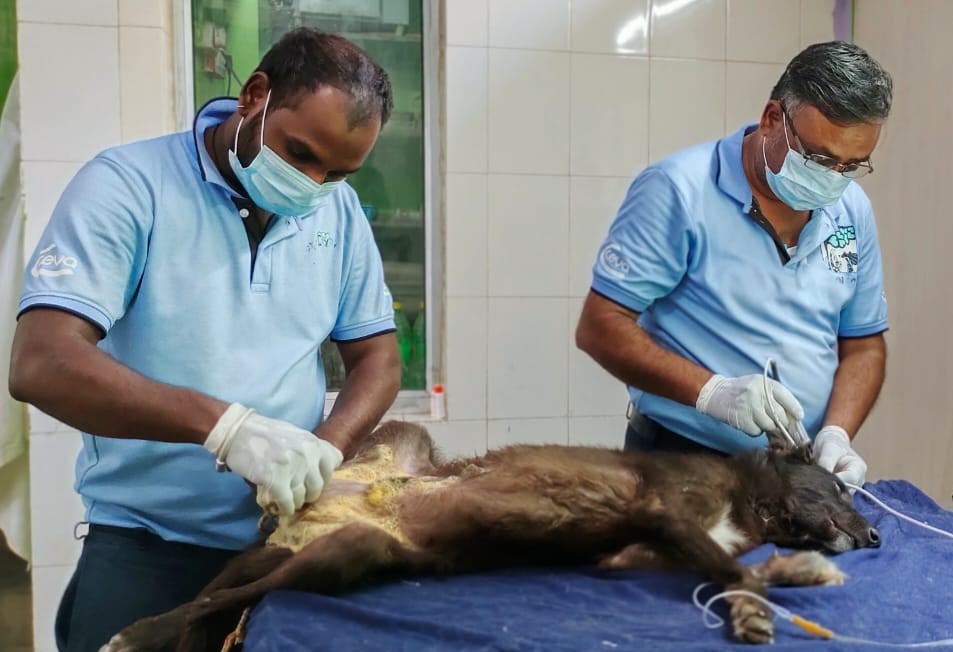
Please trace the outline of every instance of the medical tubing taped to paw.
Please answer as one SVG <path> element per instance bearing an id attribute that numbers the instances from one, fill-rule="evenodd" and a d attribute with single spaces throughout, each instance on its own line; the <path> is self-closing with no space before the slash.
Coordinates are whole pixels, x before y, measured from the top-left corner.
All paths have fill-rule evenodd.
<path id="1" fill-rule="evenodd" d="M 885 642 L 843 635 L 837 633 L 814 621 L 805 618 L 793 613 L 789 610 L 761 596 L 746 590 L 729 590 L 718 593 L 710 598 L 703 604 L 698 597 L 700 591 L 713 583 L 704 583 L 697 586 L 693 592 L 692 598 L 693 602 L 703 613 L 703 622 L 706 627 L 711 629 L 721 627 L 725 621 L 711 610 L 711 605 L 716 601 L 730 597 L 743 596 L 757 600 L 781 618 L 790 622 L 799 628 L 813 635 L 824 639 L 894 648 L 919 648 L 948 646 L 953 644 L 953 639 L 946 639 L 908 643 Z"/>
<path id="2" fill-rule="evenodd" d="M 699 594 L 704 588 L 714 583 L 708 582 L 697 585 L 692 595 L 693 604 L 702 611 L 703 624 L 708 628 L 713 629 L 723 626 L 725 621 L 711 610 L 711 605 L 718 600 L 736 596 L 744 596 L 754 599 L 763 604 L 781 618 L 817 637 L 849 643 L 856 643 L 893 648 L 923 648 L 947 646 L 953 645 L 953 638 L 909 643 L 885 642 L 838 634 L 818 623 L 793 613 L 789 610 L 761 596 L 746 590 L 729 590 L 718 593 L 710 598 L 703 604 L 699 598 Z M 949 538 L 953 538 L 953 533 L 949 532 L 912 518 L 888 506 L 871 493 L 855 485 L 845 483 L 875 503 L 889 513 L 922 528 Z"/>

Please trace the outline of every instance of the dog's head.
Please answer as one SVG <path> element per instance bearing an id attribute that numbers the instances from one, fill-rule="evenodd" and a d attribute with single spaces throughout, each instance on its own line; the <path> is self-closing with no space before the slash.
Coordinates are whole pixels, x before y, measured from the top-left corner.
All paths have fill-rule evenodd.
<path id="1" fill-rule="evenodd" d="M 768 495 L 754 497 L 757 513 L 764 522 L 764 539 L 786 547 L 825 549 L 835 553 L 863 547 L 880 547 L 880 536 L 867 520 L 854 508 L 852 498 L 845 484 L 832 473 L 812 463 L 810 445 L 792 449 L 771 449 L 763 453 L 761 461 L 775 478 L 765 489 Z"/>

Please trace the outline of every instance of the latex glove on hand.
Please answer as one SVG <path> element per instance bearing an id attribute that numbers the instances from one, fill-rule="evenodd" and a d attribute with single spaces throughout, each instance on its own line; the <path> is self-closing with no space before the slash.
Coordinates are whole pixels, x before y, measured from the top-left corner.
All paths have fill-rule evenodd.
<path id="1" fill-rule="evenodd" d="M 343 462 L 343 453 L 333 445 L 310 432 L 286 422 L 261 416 L 254 410 L 233 402 L 224 412 L 205 441 L 204 447 L 231 470 L 257 486 L 257 502 L 266 512 L 276 515 L 294 514 L 304 503 L 316 501 L 333 472 Z"/>
<path id="2" fill-rule="evenodd" d="M 827 425 L 822 428 L 814 439 L 813 450 L 813 459 L 817 465 L 833 473 L 846 483 L 858 486 L 864 485 L 867 467 L 863 459 L 851 448 L 849 436 L 843 428 L 835 425 Z M 852 495 L 855 490 L 849 486 L 849 490 Z"/>
<path id="3" fill-rule="evenodd" d="M 716 374 L 702 387 L 696 402 L 697 410 L 738 429 L 753 437 L 758 436 L 763 432 L 771 434 L 778 432 L 780 428 L 787 428 L 803 418 L 804 411 L 797 399 L 780 383 L 757 374 L 729 378 Z M 767 385 L 768 397 L 765 392 L 765 381 Z"/>

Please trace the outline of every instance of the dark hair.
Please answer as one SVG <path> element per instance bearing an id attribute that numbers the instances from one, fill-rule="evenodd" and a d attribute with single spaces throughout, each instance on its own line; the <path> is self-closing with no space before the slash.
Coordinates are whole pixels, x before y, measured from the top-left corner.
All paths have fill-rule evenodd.
<path id="1" fill-rule="evenodd" d="M 843 126 L 865 123 L 878 123 L 884 121 L 889 114 L 892 98 L 892 78 L 862 47 L 841 40 L 811 45 L 794 57 L 771 92 L 771 99 L 780 101 L 785 108 L 793 111 L 799 104 L 807 104 L 816 108 L 830 121 Z"/>
<path id="2" fill-rule="evenodd" d="M 304 92 L 314 92 L 319 86 L 330 85 L 348 94 L 352 100 L 348 117 L 351 127 L 364 123 L 375 116 L 379 116 L 382 125 L 387 122 L 393 107 L 392 89 L 388 75 L 364 50 L 345 38 L 313 28 L 301 27 L 288 32 L 265 54 L 256 70 L 266 74 L 270 82 L 272 103 L 277 106 L 292 106 Z"/>

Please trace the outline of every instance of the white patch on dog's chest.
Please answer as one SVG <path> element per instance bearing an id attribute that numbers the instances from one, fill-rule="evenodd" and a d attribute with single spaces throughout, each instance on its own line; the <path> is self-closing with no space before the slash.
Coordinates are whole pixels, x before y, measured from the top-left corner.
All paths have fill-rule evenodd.
<path id="1" fill-rule="evenodd" d="M 734 555 L 745 546 L 748 542 L 747 538 L 742 531 L 737 528 L 730 518 L 731 505 L 725 505 L 717 521 L 708 531 L 708 535 L 724 550 L 729 554 Z"/>

